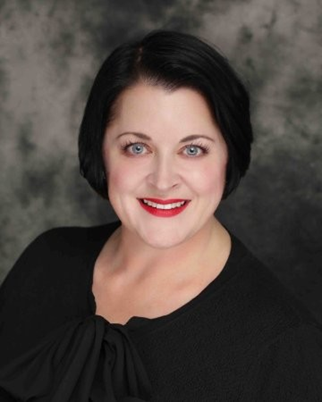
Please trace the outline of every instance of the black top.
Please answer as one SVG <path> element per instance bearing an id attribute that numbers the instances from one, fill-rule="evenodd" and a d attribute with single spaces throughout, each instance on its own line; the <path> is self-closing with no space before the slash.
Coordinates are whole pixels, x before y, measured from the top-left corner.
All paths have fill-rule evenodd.
<path id="1" fill-rule="evenodd" d="M 269 271 L 233 236 L 230 256 L 221 274 L 197 296 L 170 314 L 153 319 L 133 317 L 125 325 L 108 323 L 103 317 L 95 315 L 95 301 L 91 291 L 94 263 L 106 240 L 120 224 L 116 223 L 92 228 L 63 228 L 53 229 L 41 235 L 28 246 L 7 277 L 0 291 L 0 401 L 83 402 L 119 402 L 150 401 L 154 402 L 271 401 L 322 401 L 322 329 L 302 306 L 292 297 Z"/>

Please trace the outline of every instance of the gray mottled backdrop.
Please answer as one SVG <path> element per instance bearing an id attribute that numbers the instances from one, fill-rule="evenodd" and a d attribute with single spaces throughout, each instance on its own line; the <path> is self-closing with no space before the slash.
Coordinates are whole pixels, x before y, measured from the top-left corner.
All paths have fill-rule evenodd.
<path id="1" fill-rule="evenodd" d="M 77 146 L 77 132 L 92 79 L 101 63 L 112 48 L 127 39 L 155 28 L 177 29 L 198 35 L 217 45 L 228 57 L 246 81 L 252 96 L 253 121 L 256 137 L 251 170 L 234 196 L 223 204 L 219 213 L 224 223 L 242 239 L 310 309 L 322 321 L 322 208 L 321 107 L 320 98 L 322 87 L 321 74 L 322 8 L 319 0 L 117 0 L 0 0 L 0 92 L 0 128 L 1 266 L 1 279 L 10 268 L 25 246 L 39 233 L 54 226 L 99 224 L 112 220 L 113 215 L 108 205 L 93 193 L 78 173 Z"/>

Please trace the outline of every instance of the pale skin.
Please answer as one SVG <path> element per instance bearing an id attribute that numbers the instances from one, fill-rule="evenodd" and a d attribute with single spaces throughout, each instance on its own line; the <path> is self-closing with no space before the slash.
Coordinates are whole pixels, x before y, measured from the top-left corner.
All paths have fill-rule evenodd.
<path id="1" fill-rule="evenodd" d="M 226 144 L 204 98 L 192 89 L 182 88 L 169 92 L 162 87 L 140 82 L 123 92 L 117 102 L 115 117 L 106 130 L 103 146 L 103 154 L 106 170 L 110 201 L 122 224 L 106 242 L 95 263 L 92 289 L 96 302 L 96 314 L 104 317 L 110 322 L 124 324 L 133 316 L 153 318 L 169 314 L 189 302 L 220 274 L 230 254 L 231 240 L 227 231 L 213 215 L 221 200 L 225 184 L 225 175 L 228 156 Z M 154 216 L 142 208 L 138 199 L 148 198 L 189 200 L 188 206 L 180 214 L 170 217 Z"/>

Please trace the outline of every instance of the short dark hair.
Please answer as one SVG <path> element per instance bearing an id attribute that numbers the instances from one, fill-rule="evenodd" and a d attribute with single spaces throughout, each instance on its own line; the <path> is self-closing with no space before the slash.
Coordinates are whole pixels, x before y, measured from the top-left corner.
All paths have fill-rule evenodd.
<path id="1" fill-rule="evenodd" d="M 227 145 L 228 151 L 228 159 L 226 175 L 226 183 L 223 195 L 224 199 L 238 186 L 239 182 L 249 167 L 251 146 L 253 139 L 252 128 L 250 119 L 249 96 L 243 84 L 224 56 L 212 46 L 192 35 L 178 32 L 161 30 L 151 32 L 142 39 L 126 43 L 116 48 L 104 62 L 94 81 L 85 110 L 79 133 L 79 149 L 80 171 L 95 191 L 103 197 L 108 199 L 108 193 L 102 151 L 103 140 L 106 128 L 113 118 L 116 101 L 122 92 L 141 80 L 152 85 L 159 85 L 171 91 L 183 87 L 191 88 L 199 92 L 206 100 Z"/>

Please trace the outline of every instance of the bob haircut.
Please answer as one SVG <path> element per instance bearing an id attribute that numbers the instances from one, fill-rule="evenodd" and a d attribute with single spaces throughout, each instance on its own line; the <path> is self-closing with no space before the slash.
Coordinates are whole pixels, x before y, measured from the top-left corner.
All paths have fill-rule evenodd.
<path id="1" fill-rule="evenodd" d="M 249 97 L 247 91 L 236 73 L 229 64 L 226 58 L 211 46 L 194 36 L 180 32 L 158 30 L 152 32 L 140 40 L 126 43 L 116 48 L 104 62 L 99 71 L 94 81 L 85 110 L 79 133 L 79 156 L 81 173 L 87 180 L 93 189 L 104 198 L 108 199 L 108 191 L 105 170 L 102 153 L 102 144 L 106 128 L 115 115 L 115 108 L 116 102 L 122 92 L 139 82 L 145 82 L 151 85 L 158 85 L 170 91 L 185 87 L 198 91 L 205 99 L 226 143 L 228 150 L 228 160 L 226 174 L 226 184 L 224 189 L 223 198 L 227 197 L 237 186 L 249 167 L 251 146 L 253 138 L 249 107 Z"/>

